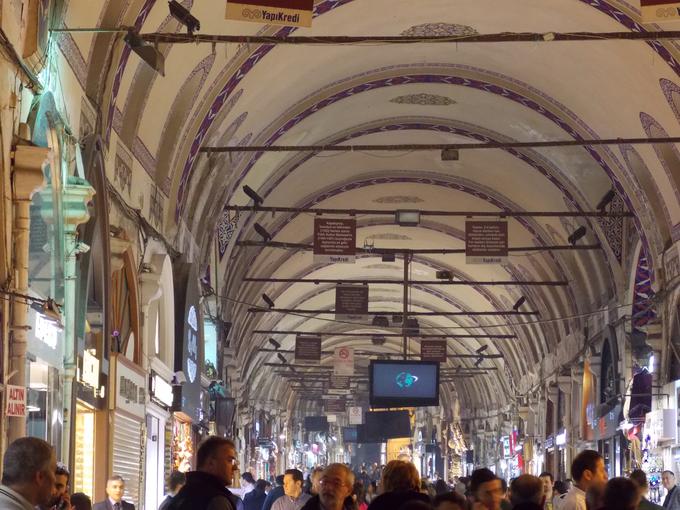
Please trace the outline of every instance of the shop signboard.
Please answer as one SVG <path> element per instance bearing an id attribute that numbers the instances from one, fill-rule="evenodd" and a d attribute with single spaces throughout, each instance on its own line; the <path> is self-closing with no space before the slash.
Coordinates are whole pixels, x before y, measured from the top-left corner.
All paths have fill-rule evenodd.
<path id="1" fill-rule="evenodd" d="M 259 24 L 311 27 L 313 15 L 313 6 L 314 0 L 227 0 L 226 5 L 226 11 L 225 18 L 234 20 L 261 23 Z"/>
<path id="2" fill-rule="evenodd" d="M 153 401 L 166 408 L 172 407 L 174 398 L 172 385 L 155 372 L 152 371 L 150 377 L 150 396 Z"/>
<path id="3" fill-rule="evenodd" d="M 354 349 L 350 347 L 339 347 L 334 350 L 333 367 L 333 375 L 340 376 L 349 376 L 354 375 Z"/>
<path id="4" fill-rule="evenodd" d="M 26 387 L 11 385 L 5 385 L 6 399 L 5 415 L 9 417 L 27 417 L 27 396 Z"/>
<path id="5" fill-rule="evenodd" d="M 295 352 L 295 362 L 298 363 L 310 364 L 319 363 L 321 358 L 321 339 L 319 336 L 307 335 L 296 335 Z"/>
<path id="6" fill-rule="evenodd" d="M 63 335 L 63 329 L 56 323 L 48 319 L 42 314 L 30 308 L 29 311 L 29 320 L 33 327 L 28 333 L 28 349 L 31 354 L 53 367 L 60 369 L 63 365 L 62 341 Z"/>
<path id="7" fill-rule="evenodd" d="M 368 314 L 369 289 L 368 285 L 336 285 L 335 304 L 335 313 L 336 319 L 349 320 L 362 318 Z"/>
<path id="8" fill-rule="evenodd" d="M 81 382 L 90 387 L 99 390 L 100 360 L 89 349 L 85 349 L 83 353 L 83 359 L 81 375 Z"/>
<path id="9" fill-rule="evenodd" d="M 421 356 L 421 361 L 446 362 L 447 360 L 447 344 L 446 340 L 421 340 L 420 344 Z"/>
<path id="10" fill-rule="evenodd" d="M 676 440 L 677 434 L 676 409 L 658 409 L 647 413 L 644 428 L 644 433 L 645 437 L 649 436 L 652 446 L 655 447 L 661 442 L 672 442 Z"/>
<path id="11" fill-rule="evenodd" d="M 501 439 L 503 455 L 503 458 L 510 458 L 512 455 L 511 448 L 511 444 L 510 437 L 508 436 L 503 436 Z"/>
<path id="12" fill-rule="evenodd" d="M 677 0 L 640 0 L 642 20 L 646 23 L 669 21 L 675 21 L 680 19 L 680 2 Z"/>
<path id="13" fill-rule="evenodd" d="M 173 265 L 173 275 L 175 282 L 175 316 L 176 320 L 175 341 L 175 370 L 182 384 L 174 386 L 174 398 L 173 410 L 184 414 L 186 419 L 190 419 L 196 423 L 200 421 L 204 413 L 201 395 L 201 385 L 200 381 L 201 365 L 203 358 L 203 323 L 201 319 L 199 301 L 201 296 L 199 287 L 198 268 L 196 264 L 179 262 Z"/>
<path id="14" fill-rule="evenodd" d="M 567 433 L 566 429 L 563 429 L 560 433 L 556 435 L 555 440 L 555 445 L 558 447 L 562 447 L 566 445 L 567 441 Z"/>
<path id="15" fill-rule="evenodd" d="M 354 263 L 356 252 L 356 220 L 352 219 L 315 218 L 314 223 L 314 263 Z"/>
<path id="16" fill-rule="evenodd" d="M 141 418 L 145 418 L 146 394 L 146 379 L 145 374 L 121 354 L 114 357 L 115 397 L 115 408 Z"/>
<path id="17" fill-rule="evenodd" d="M 508 230 L 507 221 L 466 221 L 465 226 L 465 238 L 466 264 L 498 264 L 507 262 L 508 250 Z"/>

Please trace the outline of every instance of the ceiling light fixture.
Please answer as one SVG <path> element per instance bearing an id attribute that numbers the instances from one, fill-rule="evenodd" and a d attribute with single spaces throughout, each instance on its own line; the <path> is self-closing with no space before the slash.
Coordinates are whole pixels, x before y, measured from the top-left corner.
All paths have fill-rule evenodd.
<path id="1" fill-rule="evenodd" d="M 400 226 L 414 227 L 419 225 L 420 221 L 420 211 L 416 210 L 397 210 L 395 213 L 395 222 Z"/>
<path id="2" fill-rule="evenodd" d="M 280 361 L 284 364 L 286 364 L 288 363 L 287 360 L 283 354 L 279 353 L 277 353 L 277 356 Z"/>
<path id="3" fill-rule="evenodd" d="M 162 76 L 165 76 L 164 69 L 164 56 L 155 46 L 148 44 L 134 31 L 130 30 L 127 34 L 124 39 L 128 45 L 145 63 Z"/>
<path id="4" fill-rule="evenodd" d="M 244 185 L 242 188 L 245 194 L 252 199 L 255 205 L 255 207 L 259 207 L 263 202 L 264 200 L 257 192 L 247 185 Z"/>
<path id="5" fill-rule="evenodd" d="M 267 242 L 272 239 L 271 235 L 263 226 L 256 222 L 254 226 L 255 231 L 263 238 L 264 242 Z"/>
<path id="6" fill-rule="evenodd" d="M 441 152 L 441 160 L 444 161 L 458 161 L 459 159 L 459 150 L 457 149 L 443 149 Z"/>
<path id="7" fill-rule="evenodd" d="M 616 193 L 614 189 L 610 189 L 602 198 L 596 207 L 597 210 L 602 212 L 612 201 L 615 197 Z"/>
<path id="8" fill-rule="evenodd" d="M 262 298 L 270 308 L 274 308 L 275 307 L 275 303 L 266 293 L 262 293 Z"/>
<path id="9" fill-rule="evenodd" d="M 188 35 L 193 35 L 193 31 L 200 31 L 200 21 L 191 14 L 190 11 L 175 0 L 170 0 L 169 5 L 170 15 L 187 28 Z"/>
<path id="10" fill-rule="evenodd" d="M 272 338 L 269 338 L 268 340 L 270 344 L 274 346 L 275 349 L 279 349 L 281 346 L 281 344 Z"/>
<path id="11" fill-rule="evenodd" d="M 573 246 L 575 246 L 577 241 L 584 237 L 586 235 L 587 231 L 586 227 L 585 226 L 581 226 L 575 230 L 568 238 L 568 242 Z"/>

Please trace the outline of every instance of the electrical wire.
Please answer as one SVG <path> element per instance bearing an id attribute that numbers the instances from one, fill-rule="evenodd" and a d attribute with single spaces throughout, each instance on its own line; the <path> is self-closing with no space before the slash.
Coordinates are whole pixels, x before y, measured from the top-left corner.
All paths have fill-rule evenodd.
<path id="1" fill-rule="evenodd" d="M 512 328 L 533 325 L 551 324 L 594 316 L 601 314 L 602 310 L 594 311 L 560 317 L 532 320 L 519 323 L 514 323 L 494 324 L 478 326 L 420 326 L 420 330 L 460 330 L 481 329 Z M 370 328 L 375 327 L 371 324 L 335 319 L 318 317 L 313 317 L 293 312 L 276 312 L 285 315 L 296 316 L 310 320 L 312 319 L 327 322 L 351 325 L 363 328 Z M 217 296 L 218 298 L 265 311 L 268 311 L 268 308 L 226 296 Z M 633 302 L 612 307 L 616 310 L 633 306 Z M 401 332 L 403 328 L 386 327 L 387 331 Z M 655 298 L 648 298 L 637 302 L 640 303 L 649 302 L 654 304 Z M 651 305 L 648 309 L 652 309 Z"/>

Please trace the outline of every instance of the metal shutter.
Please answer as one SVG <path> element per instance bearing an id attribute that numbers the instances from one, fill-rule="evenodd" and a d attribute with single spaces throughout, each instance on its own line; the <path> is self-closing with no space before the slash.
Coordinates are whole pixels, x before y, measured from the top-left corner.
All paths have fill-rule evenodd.
<path id="1" fill-rule="evenodd" d="M 142 443 L 142 423 L 116 412 L 114 416 L 113 439 L 113 474 L 122 476 L 125 482 L 125 491 L 124 500 L 132 502 L 137 509 L 141 509 L 140 497 L 143 480 L 143 467 L 144 449 Z"/>

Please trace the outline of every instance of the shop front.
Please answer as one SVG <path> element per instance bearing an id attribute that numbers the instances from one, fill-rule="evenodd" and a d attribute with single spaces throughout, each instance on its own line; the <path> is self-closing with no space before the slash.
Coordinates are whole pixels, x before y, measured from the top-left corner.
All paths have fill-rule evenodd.
<path id="1" fill-rule="evenodd" d="M 173 265 L 175 297 L 175 347 L 174 368 L 175 368 L 172 433 L 172 450 L 173 466 L 180 471 L 187 471 L 195 466 L 194 458 L 196 446 L 207 427 L 207 415 L 208 399 L 203 394 L 201 379 L 204 342 L 203 337 L 202 319 L 200 315 L 200 291 L 197 264 L 180 262 Z"/>
<path id="2" fill-rule="evenodd" d="M 174 398 L 172 384 L 152 369 L 149 378 L 149 394 L 150 400 L 146 409 L 146 469 L 145 473 L 146 483 L 145 501 L 147 508 L 158 508 L 162 500 L 166 488 L 165 483 L 170 473 L 171 462 L 166 462 L 171 452 L 171 442 L 166 442 L 166 427 L 171 424 L 169 411 L 172 406 Z"/>
<path id="3" fill-rule="evenodd" d="M 140 294 L 142 322 L 146 347 L 149 399 L 146 410 L 146 435 L 145 504 L 147 508 L 158 508 L 167 490 L 166 483 L 172 469 L 172 430 L 171 409 L 175 398 L 172 383 L 174 372 L 175 330 L 175 316 L 172 265 L 169 256 L 163 253 L 148 255 L 140 276 Z"/>
<path id="4" fill-rule="evenodd" d="M 112 416 L 111 441 L 112 448 L 111 473 L 122 476 L 125 481 L 126 493 L 125 499 L 131 502 L 138 508 L 143 508 L 144 466 L 146 444 L 144 439 L 146 410 L 146 383 L 147 375 L 136 365 L 121 354 L 112 356 L 112 374 L 114 393 Z"/>
<path id="5" fill-rule="evenodd" d="M 60 379 L 63 369 L 63 358 L 62 354 L 63 338 L 63 329 L 54 319 L 42 314 L 31 308 L 29 312 L 29 322 L 32 328 L 28 333 L 27 374 L 26 386 L 27 390 L 27 406 L 26 435 L 33 437 L 38 437 L 52 444 L 60 444 L 62 431 L 60 424 L 61 409 L 63 401 L 62 397 Z"/>
<path id="6" fill-rule="evenodd" d="M 108 465 L 108 409 L 106 403 L 106 383 L 108 379 L 107 374 L 102 372 L 102 352 L 94 348 L 84 350 L 82 355 L 78 360 L 78 374 L 75 387 L 74 430 L 73 446 L 74 450 L 74 462 L 71 481 L 73 492 L 82 492 L 94 499 L 98 493 L 103 493 L 103 488 L 108 474 L 106 466 Z"/>

